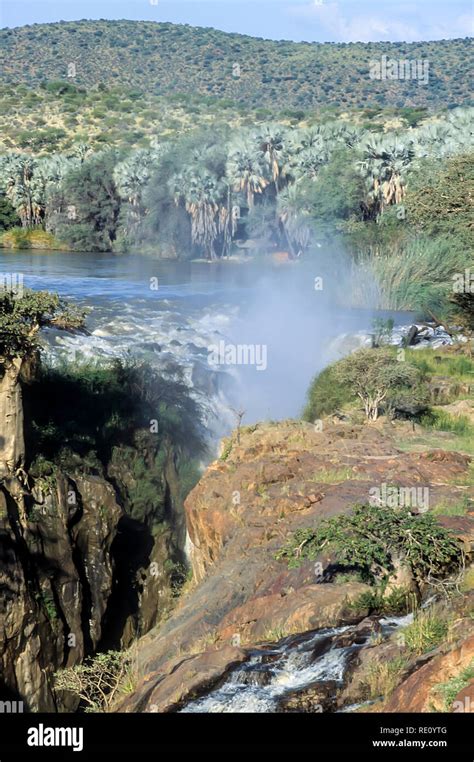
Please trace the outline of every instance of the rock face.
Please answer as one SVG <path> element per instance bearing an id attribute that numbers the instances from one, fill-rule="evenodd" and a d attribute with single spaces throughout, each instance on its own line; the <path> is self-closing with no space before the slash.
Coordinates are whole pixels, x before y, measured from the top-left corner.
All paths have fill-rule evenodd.
<path id="1" fill-rule="evenodd" d="M 5 483 L 0 487 L 0 581 L 3 591 L 0 613 L 0 662 L 3 687 L 19 694 L 31 711 L 53 711 L 58 707 L 51 688 L 50 676 L 55 667 L 68 666 L 80 662 L 85 654 L 95 649 L 101 638 L 103 617 L 112 588 L 113 574 L 110 551 L 123 510 L 118 506 L 112 486 L 97 478 L 84 477 L 74 483 L 61 474 L 53 484 L 36 484 L 28 506 L 28 521 L 21 521 L 15 500 Z"/>
<path id="2" fill-rule="evenodd" d="M 178 657 L 170 667 L 170 671 L 164 676 L 154 673 L 148 676 L 144 682 L 142 688 L 143 697 L 140 711 L 156 713 L 174 711 L 178 709 L 187 701 L 192 699 L 207 689 L 211 688 L 224 677 L 230 669 L 247 660 L 248 656 L 245 651 L 236 647 L 227 646 L 218 650 L 206 652 L 185 658 Z M 135 702 L 132 698 L 129 702 L 125 701 L 122 709 L 127 712 L 128 704 L 135 707 Z"/>
<path id="3" fill-rule="evenodd" d="M 473 664 L 474 656 L 474 633 L 470 637 L 464 638 L 458 646 L 448 651 L 448 653 L 436 655 L 425 664 L 418 668 L 397 687 L 384 707 L 385 712 L 430 712 L 434 709 L 443 710 L 445 707 L 436 707 L 436 686 L 444 683 L 456 676 L 464 669 Z M 465 707 L 471 712 L 470 704 Z"/>
<path id="4" fill-rule="evenodd" d="M 64 467 L 37 451 L 28 421 L 24 426 L 23 394 L 27 411 L 32 409 L 28 383 L 35 380 L 36 358 L 0 363 L 0 700 L 22 700 L 27 711 L 53 711 L 76 708 L 70 697 L 54 694 L 52 676 L 57 669 L 74 666 L 101 649 L 127 647 L 136 636 L 149 630 L 173 605 L 173 567 L 182 552 L 186 535 L 172 446 L 167 441 L 160 452 L 144 441 L 138 428 L 125 446 L 119 441 L 107 455 L 90 457 L 88 463 L 71 448 Z M 140 486 L 132 469 L 136 457 L 155 475 L 162 492 L 146 503 L 147 511 L 135 497 Z M 162 531 L 152 533 L 153 525 Z"/>
<path id="5" fill-rule="evenodd" d="M 76 665 L 100 648 L 127 647 L 138 632 L 145 633 L 173 603 L 171 577 L 166 567 L 176 550 L 174 534 L 168 529 L 155 537 L 142 525 L 130 518 L 122 507 L 120 495 L 105 476 L 80 474 L 73 476 L 57 471 L 54 476 L 35 480 L 28 476 L 28 487 L 12 477 L 2 480 L 0 491 L 0 698 L 14 696 L 23 700 L 26 708 L 32 711 L 58 711 L 74 708 L 66 697 L 54 695 L 52 676 L 57 669 Z"/>
<path id="6" fill-rule="evenodd" d="M 330 557 L 322 557 L 317 564 L 306 562 L 298 569 L 289 570 L 284 562 L 275 560 L 275 555 L 292 532 L 326 518 L 350 511 L 355 502 L 367 502 L 370 488 L 381 483 L 420 486 L 430 485 L 430 507 L 460 499 L 453 481 L 466 473 L 470 458 L 456 453 L 402 453 L 395 446 L 390 429 L 338 423 L 325 425 L 324 434 L 306 423 L 284 422 L 245 428 L 224 445 L 221 458 L 210 466 L 185 503 L 193 582 L 168 621 L 139 640 L 137 646 L 138 669 L 142 678 L 123 708 L 127 711 L 149 711 L 151 694 L 164 712 L 170 708 L 163 687 L 175 668 L 177 655 L 205 653 L 215 667 L 220 660 L 221 650 L 232 645 L 248 648 L 295 633 L 358 621 L 369 613 L 359 600 L 368 587 L 360 582 L 330 583 Z"/>

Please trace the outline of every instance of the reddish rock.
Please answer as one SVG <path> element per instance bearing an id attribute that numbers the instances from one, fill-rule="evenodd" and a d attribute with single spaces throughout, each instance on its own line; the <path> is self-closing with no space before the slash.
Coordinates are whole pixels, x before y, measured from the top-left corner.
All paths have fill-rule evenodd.
<path id="1" fill-rule="evenodd" d="M 198 642 L 205 641 L 227 647 L 239 642 L 249 645 L 304 630 L 336 625 L 350 618 L 355 621 L 365 614 L 348 610 L 346 601 L 356 599 L 367 587 L 359 583 L 344 585 L 332 583 L 316 584 L 331 558 L 326 555 L 315 562 L 306 562 L 298 569 L 289 569 L 284 561 L 276 560 L 275 555 L 297 529 L 315 525 L 324 519 L 350 512 L 354 504 L 368 501 L 370 488 L 383 483 L 430 486 L 430 505 L 458 499 L 453 480 L 466 474 L 470 460 L 467 456 L 437 451 L 430 454 L 399 451 L 392 437 L 395 426 L 365 426 L 327 422 L 323 432 L 316 431 L 311 424 L 292 421 L 243 428 L 225 448 L 225 459 L 213 462 L 187 499 L 185 504 L 193 582 L 168 621 L 139 640 L 137 655 L 139 670 L 153 676 L 147 690 L 153 690 L 163 674 L 168 674 L 177 654 L 195 653 Z M 465 535 L 467 523 L 457 523 L 457 530 Z"/>
<path id="2" fill-rule="evenodd" d="M 434 657 L 414 672 L 395 689 L 385 706 L 385 712 L 429 712 L 436 708 L 442 710 L 436 695 L 436 686 L 446 682 L 457 675 L 474 660 L 474 635 L 471 635 L 458 646 L 446 653 Z"/>

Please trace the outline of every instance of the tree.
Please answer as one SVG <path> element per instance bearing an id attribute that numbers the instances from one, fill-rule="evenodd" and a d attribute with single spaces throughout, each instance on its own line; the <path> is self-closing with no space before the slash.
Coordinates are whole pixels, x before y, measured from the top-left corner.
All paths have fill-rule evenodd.
<path id="1" fill-rule="evenodd" d="M 61 221 L 58 225 L 58 235 L 75 249 L 82 251 L 111 251 L 116 238 L 121 204 L 121 200 L 114 177 L 115 166 L 120 157 L 116 151 L 110 150 L 95 154 L 67 174 L 61 186 L 62 195 L 68 206 L 62 209 Z M 69 214 L 70 209 L 73 213 Z"/>
<path id="2" fill-rule="evenodd" d="M 33 360 L 39 349 L 39 333 L 41 328 L 48 325 L 67 330 L 75 330 L 83 327 L 85 314 L 68 305 L 55 294 L 26 290 L 17 292 L 11 288 L 4 288 L 0 293 L 0 476 L 15 475 L 23 470 L 25 452 L 23 422 L 23 412 L 22 395 L 20 379 L 26 365 Z"/>
<path id="3" fill-rule="evenodd" d="M 242 192 L 245 196 L 249 210 L 253 210 L 255 195 L 261 195 L 269 183 L 267 168 L 265 164 L 263 155 L 261 151 L 254 147 L 253 143 L 249 137 L 237 141 L 230 147 L 227 165 L 227 172 L 228 180 L 235 192 Z"/>
<path id="4" fill-rule="evenodd" d="M 373 137 L 366 141 L 363 151 L 364 156 L 357 164 L 369 188 L 368 200 L 375 208 L 377 213 L 383 212 L 386 207 L 395 204 L 399 204 L 403 201 L 406 191 L 405 184 L 405 175 L 415 155 L 413 144 L 411 140 L 398 138 L 389 140 L 385 137 Z"/>
<path id="5" fill-rule="evenodd" d="M 0 193 L 0 229 L 7 230 L 16 226 L 21 222 L 17 213 L 10 200 L 6 197 L 4 193 Z"/>
<path id="6" fill-rule="evenodd" d="M 361 399 L 363 403 L 366 416 L 369 421 L 376 421 L 379 415 L 381 404 L 388 401 L 395 393 L 415 387 L 421 382 L 421 372 L 415 367 L 405 362 L 397 360 L 396 356 L 388 349 L 361 349 L 340 361 L 335 367 L 336 377 L 341 384 L 347 385 L 353 395 Z"/>
<path id="7" fill-rule="evenodd" d="M 128 212 L 125 222 L 127 232 L 131 232 L 139 225 L 145 213 L 143 202 L 143 194 L 152 174 L 153 168 L 152 162 L 157 159 L 158 153 L 143 149 L 134 152 L 123 161 L 118 163 L 114 168 L 113 175 L 118 192 L 123 201 L 128 202 Z"/>
<path id="8" fill-rule="evenodd" d="M 44 190 L 42 177 L 37 171 L 38 162 L 28 155 L 16 154 L 9 154 L 1 158 L 0 167 L 0 181 L 8 198 L 19 216 L 23 227 L 29 228 L 41 224 L 44 213 Z"/>
<path id="9" fill-rule="evenodd" d="M 56 690 L 72 693 L 79 700 L 84 703 L 86 712 L 106 712 L 114 701 L 118 690 L 124 687 L 124 683 L 133 679 L 132 660 L 129 653 L 116 651 L 108 651 L 86 659 L 83 664 L 58 671 L 54 676 L 54 682 Z"/>
<path id="10" fill-rule="evenodd" d="M 386 583 L 389 577 L 399 572 L 403 567 L 407 568 L 418 585 L 422 584 L 429 575 L 438 576 L 460 567 L 463 559 L 463 553 L 459 542 L 443 527 L 438 524 L 434 516 L 427 514 L 413 515 L 408 507 L 370 505 L 355 505 L 351 513 L 324 520 L 319 526 L 297 530 L 285 547 L 280 550 L 276 557 L 288 559 L 290 567 L 299 566 L 303 560 L 317 558 L 323 549 L 334 553 L 336 562 L 343 568 L 359 571 L 368 582 Z"/>
<path id="11" fill-rule="evenodd" d="M 286 150 L 285 149 L 286 131 L 280 124 L 267 124 L 262 126 L 256 136 L 256 140 L 258 147 L 269 167 L 271 177 L 274 184 L 276 194 L 278 195 L 279 189 L 279 182 L 283 169 Z"/>

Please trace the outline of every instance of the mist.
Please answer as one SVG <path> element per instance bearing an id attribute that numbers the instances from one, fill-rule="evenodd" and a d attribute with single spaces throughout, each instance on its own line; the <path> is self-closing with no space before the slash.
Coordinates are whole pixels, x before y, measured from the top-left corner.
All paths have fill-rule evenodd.
<path id="1" fill-rule="evenodd" d="M 251 423 L 261 420 L 273 420 L 300 416 L 304 407 L 309 386 L 313 377 L 328 364 L 360 345 L 357 337 L 346 336 L 362 331 L 370 333 L 372 321 L 376 311 L 370 302 L 377 290 L 376 283 L 365 283 L 367 302 L 365 308 L 351 306 L 360 292 L 360 282 L 349 258 L 341 251 L 321 248 L 313 259 L 279 267 L 256 276 L 255 285 L 249 289 L 245 303 L 241 304 L 239 317 L 232 323 L 227 333 L 230 341 L 236 345 L 266 346 L 266 368 L 257 369 L 256 365 L 236 365 L 237 388 L 232 394 L 232 403 L 236 409 L 245 410 L 244 423 Z"/>

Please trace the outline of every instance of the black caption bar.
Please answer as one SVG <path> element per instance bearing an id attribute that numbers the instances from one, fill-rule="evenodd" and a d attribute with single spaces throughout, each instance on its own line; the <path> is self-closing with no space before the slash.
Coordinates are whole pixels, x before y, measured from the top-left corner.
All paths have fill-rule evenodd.
<path id="1" fill-rule="evenodd" d="M 231 748 L 237 746 L 252 748 L 257 745 L 268 747 L 284 746 L 312 748 L 314 752 L 344 750 L 351 753 L 360 752 L 383 760 L 387 755 L 401 758 L 414 752 L 419 760 L 456 754 L 456 762 L 473 761 L 473 717 L 469 714 L 317 714 L 213 714 L 75 714 L 0 714 L 0 762 L 15 762 L 19 759 L 78 760 L 93 759 L 116 753 L 122 755 L 138 750 L 153 752 L 191 746 Z"/>

